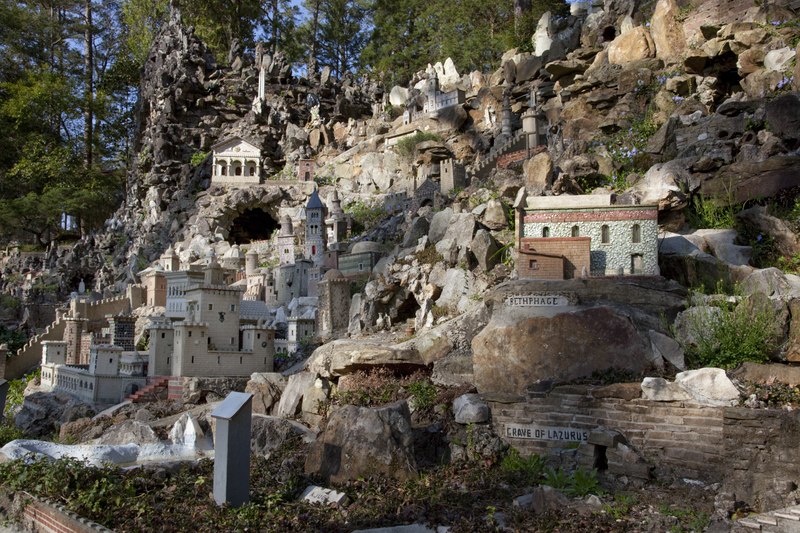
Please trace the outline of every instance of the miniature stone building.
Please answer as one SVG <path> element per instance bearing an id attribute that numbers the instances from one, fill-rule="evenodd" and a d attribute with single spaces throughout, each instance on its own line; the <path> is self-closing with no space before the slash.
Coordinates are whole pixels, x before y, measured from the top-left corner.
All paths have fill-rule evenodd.
<path id="1" fill-rule="evenodd" d="M 314 180 L 315 174 L 315 164 L 314 160 L 302 159 L 298 161 L 297 176 L 297 180 L 303 182 L 309 182 Z"/>
<path id="2" fill-rule="evenodd" d="M 157 306 L 162 307 L 166 307 L 167 280 L 164 269 L 160 263 L 156 265 L 144 270 L 139 273 L 141 281 L 145 288 L 146 296 L 146 305 L 153 307 Z"/>
<path id="3" fill-rule="evenodd" d="M 349 313 L 351 298 L 349 281 L 340 271 L 335 269 L 327 271 L 319 285 L 319 330 L 321 335 L 327 336 L 338 330 L 346 330 L 349 323 Z"/>
<path id="4" fill-rule="evenodd" d="M 518 259 L 517 264 L 520 277 L 530 277 L 546 279 L 562 279 L 566 277 L 620 275 L 659 275 L 657 251 L 658 226 L 657 222 L 658 208 L 654 205 L 611 205 L 611 195 L 589 195 L 573 196 L 563 195 L 546 197 L 528 197 L 525 207 L 519 206 L 521 222 L 517 241 Z M 555 278 L 557 270 L 549 256 L 560 257 L 563 269 L 562 278 Z M 586 266 L 586 238 L 589 239 L 588 270 Z M 531 261 L 542 261 L 536 268 Z"/>
<path id="5" fill-rule="evenodd" d="M 234 137 L 215 144 L 211 147 L 213 155 L 212 183 L 221 184 L 258 184 L 261 180 L 261 150 L 253 143 L 238 137 Z"/>
<path id="6" fill-rule="evenodd" d="M 368 276 L 383 254 L 381 244 L 370 241 L 361 241 L 352 246 L 350 252 L 339 257 L 339 269 L 342 275 L 349 278 L 364 276 Z"/>
<path id="7" fill-rule="evenodd" d="M 118 403 L 127 396 L 145 386 L 147 371 L 147 355 L 138 352 L 124 351 L 122 347 L 110 345 L 95 345 L 91 347 L 88 365 L 66 365 L 66 351 L 67 343 L 63 341 L 44 341 L 43 346 L 41 384 L 46 388 L 66 392 L 88 402 L 98 404 L 111 404 Z"/>
<path id="8" fill-rule="evenodd" d="M 442 195 L 448 195 L 453 189 L 460 188 L 465 188 L 468 184 L 467 178 L 464 166 L 455 160 L 451 158 L 439 162 L 440 170 L 440 191 Z"/>

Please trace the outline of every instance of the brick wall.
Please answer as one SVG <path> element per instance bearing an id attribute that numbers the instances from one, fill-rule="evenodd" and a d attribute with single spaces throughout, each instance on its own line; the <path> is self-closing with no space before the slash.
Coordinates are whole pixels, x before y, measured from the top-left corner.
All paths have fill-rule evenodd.
<path id="1" fill-rule="evenodd" d="M 577 459 L 569 451 L 575 448 L 568 441 L 523 439 L 508 436 L 508 424 L 532 424 L 545 427 L 568 428 L 587 433 L 602 427 L 619 431 L 640 455 L 659 471 L 668 470 L 682 476 L 719 482 L 723 469 L 723 408 L 701 407 L 681 402 L 670 403 L 593 397 L 591 391 L 581 387 L 558 388 L 550 394 L 514 402 L 490 401 L 494 428 L 505 440 L 525 454 L 535 453 L 560 458 L 567 462 Z"/>
<path id="2" fill-rule="evenodd" d="M 79 516 L 56 503 L 42 500 L 26 493 L 19 492 L 15 493 L 7 493 L 3 491 L 0 495 L 0 507 L 6 516 L 15 516 L 25 531 L 32 531 L 38 533 L 113 533 L 110 529 Z M 21 515 L 14 514 L 16 510 L 21 510 Z"/>
<path id="3" fill-rule="evenodd" d="M 528 149 L 508 153 L 501 156 L 497 158 L 496 167 L 503 169 L 508 168 L 512 164 L 524 160 L 528 158 Z"/>
<path id="4" fill-rule="evenodd" d="M 724 409 L 724 453 L 726 474 L 722 489 L 730 494 L 734 494 L 737 500 L 745 501 L 758 511 L 766 511 L 796 504 L 797 489 L 800 484 L 800 415 L 795 411 L 737 408 Z"/>
<path id="5" fill-rule="evenodd" d="M 554 237 L 550 238 L 522 238 L 519 250 L 518 271 L 519 277 L 525 279 L 568 279 L 580 277 L 584 271 L 588 274 L 590 270 L 590 255 L 591 239 L 587 237 Z M 547 256 L 554 257 L 559 256 L 563 257 L 556 266 L 552 260 L 545 260 Z M 530 262 L 533 258 L 539 265 L 538 272 L 530 268 Z"/>

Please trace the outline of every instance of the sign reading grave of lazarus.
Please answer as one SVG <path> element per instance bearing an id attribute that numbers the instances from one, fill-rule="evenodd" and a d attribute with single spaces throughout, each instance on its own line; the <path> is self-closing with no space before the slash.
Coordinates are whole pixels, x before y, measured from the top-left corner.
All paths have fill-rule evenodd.
<path id="1" fill-rule="evenodd" d="M 520 294 L 507 296 L 504 303 L 506 307 L 548 307 L 567 306 L 573 303 L 569 297 L 563 294 L 541 293 L 533 293 L 529 294 Z"/>
<path id="2" fill-rule="evenodd" d="M 534 440 L 569 441 L 572 442 L 588 440 L 589 430 L 561 427 L 549 427 L 530 424 L 522 424 L 506 423 L 504 433 L 507 438 Z"/>

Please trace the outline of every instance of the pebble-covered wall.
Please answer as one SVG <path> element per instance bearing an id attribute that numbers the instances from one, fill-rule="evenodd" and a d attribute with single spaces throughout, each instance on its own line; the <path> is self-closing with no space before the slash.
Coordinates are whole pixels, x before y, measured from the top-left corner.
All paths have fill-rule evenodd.
<path id="1" fill-rule="evenodd" d="M 523 237 L 591 237 L 590 263 L 593 276 L 628 274 L 655 275 L 659 273 L 657 256 L 658 238 L 657 209 L 640 206 L 617 206 L 588 209 L 570 209 L 528 210 L 525 215 Z"/>

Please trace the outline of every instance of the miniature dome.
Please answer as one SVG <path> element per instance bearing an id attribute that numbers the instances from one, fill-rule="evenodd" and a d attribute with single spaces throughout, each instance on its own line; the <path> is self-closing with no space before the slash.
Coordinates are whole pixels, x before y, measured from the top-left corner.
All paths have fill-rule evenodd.
<path id="1" fill-rule="evenodd" d="M 333 281 L 346 280 L 345 276 L 337 269 L 332 269 L 327 272 L 323 275 L 323 280 L 328 281 Z"/>
<path id="2" fill-rule="evenodd" d="M 354 244 L 351 249 L 351 254 L 357 254 L 373 252 L 374 253 L 382 253 L 382 248 L 380 244 L 372 241 L 361 241 Z"/>

